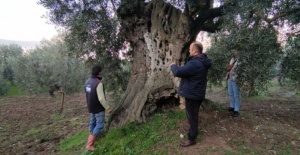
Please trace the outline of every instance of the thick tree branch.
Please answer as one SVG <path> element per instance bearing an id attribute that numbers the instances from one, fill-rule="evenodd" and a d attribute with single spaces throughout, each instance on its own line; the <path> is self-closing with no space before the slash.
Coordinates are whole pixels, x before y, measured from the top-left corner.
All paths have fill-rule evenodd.
<path id="1" fill-rule="evenodd" d="M 270 23 L 280 18 L 285 17 L 292 14 L 293 13 L 300 12 L 300 8 L 297 8 L 286 12 L 282 12 L 276 15 L 271 18 L 268 18 L 268 17 L 264 15 L 260 12 L 256 10 L 254 10 L 251 12 L 261 19 L 267 22 L 268 23 Z"/>
<path id="2" fill-rule="evenodd" d="M 213 33 L 220 29 L 220 26 L 222 22 L 219 20 L 217 21 L 219 22 L 213 23 L 214 22 L 209 22 L 205 23 L 202 27 L 202 30 L 208 32 Z"/>
<path id="3" fill-rule="evenodd" d="M 209 19 L 212 19 L 216 17 L 219 17 L 225 14 L 224 10 L 230 10 L 233 6 L 233 8 L 236 7 L 237 3 L 238 2 L 234 2 L 224 3 L 219 7 L 215 8 L 212 7 L 214 1 L 206 0 L 206 3 L 211 3 L 207 5 L 210 8 L 198 8 L 197 12 L 192 16 L 197 17 L 193 19 L 197 22 L 200 21 L 205 21 Z"/>
<path id="4" fill-rule="evenodd" d="M 214 19 L 215 17 L 219 17 L 223 15 L 224 15 L 224 6 L 220 6 L 222 7 L 214 8 L 213 8 L 199 12 L 200 13 L 196 15 L 198 16 L 193 20 L 197 23 L 202 22 L 202 23 L 210 19 Z"/>
<path id="5" fill-rule="evenodd" d="M 206 10 L 212 7 L 211 6 L 213 0 L 185 0 L 186 3 L 188 8 L 187 9 L 189 10 L 189 14 L 192 15 L 193 15 L 199 11 L 200 10 Z"/>
<path id="6" fill-rule="evenodd" d="M 196 18 L 194 19 L 193 26 L 194 32 L 198 33 L 201 29 L 202 30 L 210 32 L 215 32 L 217 29 L 217 25 L 213 24 L 213 22 L 208 22 L 208 20 L 212 20 L 211 21 L 215 18 L 224 15 L 223 9 L 224 11 L 224 6 L 220 6 L 222 7 L 214 8 L 202 11 L 198 13 Z M 213 27 L 208 27 L 211 26 Z"/>

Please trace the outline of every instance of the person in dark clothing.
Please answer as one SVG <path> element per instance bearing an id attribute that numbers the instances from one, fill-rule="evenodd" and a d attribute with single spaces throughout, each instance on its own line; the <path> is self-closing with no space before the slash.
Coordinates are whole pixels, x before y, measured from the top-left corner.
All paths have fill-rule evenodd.
<path id="1" fill-rule="evenodd" d="M 202 53 L 203 47 L 200 42 L 193 42 L 190 46 L 189 50 L 190 56 L 187 61 L 187 63 L 183 66 L 178 66 L 174 63 L 170 65 L 171 70 L 175 77 L 181 78 L 179 86 L 178 93 L 180 96 L 185 97 L 186 103 L 186 114 L 188 121 L 189 125 L 188 140 L 181 142 L 179 146 L 185 147 L 196 144 L 196 139 L 198 132 L 198 115 L 200 106 L 202 102 L 205 98 L 207 82 L 207 76 L 208 70 L 212 64 L 210 59 L 208 59 L 206 54 Z"/>
<path id="2" fill-rule="evenodd" d="M 101 76 L 101 67 L 95 65 L 92 69 L 92 75 L 85 83 L 85 90 L 87 103 L 87 107 L 90 114 L 89 130 L 89 134 L 86 147 L 87 150 L 92 151 L 96 149 L 93 145 L 96 140 L 97 135 L 98 135 L 103 128 L 104 127 L 105 117 L 105 110 L 108 114 L 109 113 L 113 112 L 106 100 Z"/>

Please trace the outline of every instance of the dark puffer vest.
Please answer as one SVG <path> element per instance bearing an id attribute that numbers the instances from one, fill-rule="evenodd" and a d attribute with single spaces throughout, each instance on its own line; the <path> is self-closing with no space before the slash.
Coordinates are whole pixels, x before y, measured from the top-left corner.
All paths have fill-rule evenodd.
<path id="1" fill-rule="evenodd" d="M 97 91 L 97 87 L 100 82 L 100 81 L 97 77 L 93 76 L 92 77 L 88 79 L 85 83 L 85 90 L 87 102 L 87 107 L 89 112 L 92 113 L 98 113 L 104 111 L 105 111 L 105 109 L 100 102 L 98 98 Z"/>

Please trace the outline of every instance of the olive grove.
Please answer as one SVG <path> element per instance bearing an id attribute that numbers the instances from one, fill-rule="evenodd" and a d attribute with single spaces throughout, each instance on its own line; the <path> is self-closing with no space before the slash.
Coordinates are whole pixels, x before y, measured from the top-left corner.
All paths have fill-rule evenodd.
<path id="1" fill-rule="evenodd" d="M 125 45 L 130 46 L 130 59 L 132 66 L 128 84 L 114 112 L 112 123 L 117 124 L 122 124 L 129 121 L 137 121 L 142 122 L 159 108 L 159 104 L 166 102 L 178 102 L 178 96 L 176 92 L 179 80 L 170 73 L 169 65 L 173 62 L 183 65 L 188 57 L 188 47 L 196 38 L 200 30 L 213 33 L 213 47 L 206 52 L 213 61 L 214 65 L 209 77 L 211 82 L 219 82 L 225 75 L 224 71 L 231 54 L 231 50 L 235 49 L 241 51 L 241 66 L 239 72 L 241 86 L 248 90 L 250 95 L 256 93 L 252 90 L 262 90 L 267 88 L 267 82 L 270 78 L 270 69 L 284 56 L 277 40 L 278 33 L 277 28 L 286 25 L 291 27 L 299 23 L 300 8 L 299 1 L 295 0 L 217 0 L 101 0 L 82 0 L 78 1 L 72 0 L 65 1 L 57 0 L 40 0 L 40 4 L 49 9 L 49 19 L 54 23 L 64 27 L 69 31 L 67 41 L 73 45 L 74 52 L 80 55 L 90 55 L 91 61 L 101 65 L 108 71 L 116 70 L 121 67 L 123 61 L 119 55 Z M 122 72 L 113 76 L 127 77 Z M 125 82 L 120 79 L 113 82 Z"/>

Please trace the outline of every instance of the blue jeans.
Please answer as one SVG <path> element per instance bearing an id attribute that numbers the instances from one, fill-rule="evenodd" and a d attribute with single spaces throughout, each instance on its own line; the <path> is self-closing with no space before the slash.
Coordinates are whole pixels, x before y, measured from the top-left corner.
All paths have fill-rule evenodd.
<path id="1" fill-rule="evenodd" d="M 240 108 L 240 89 L 238 85 L 237 85 L 235 81 L 229 80 L 228 81 L 228 92 L 230 100 L 230 107 L 235 109 L 233 110 L 239 112 Z"/>
<path id="2" fill-rule="evenodd" d="M 96 114 L 90 113 L 90 118 L 89 129 L 90 133 L 91 133 L 95 136 L 97 136 L 104 127 L 105 119 L 105 111 L 97 113 Z"/>

